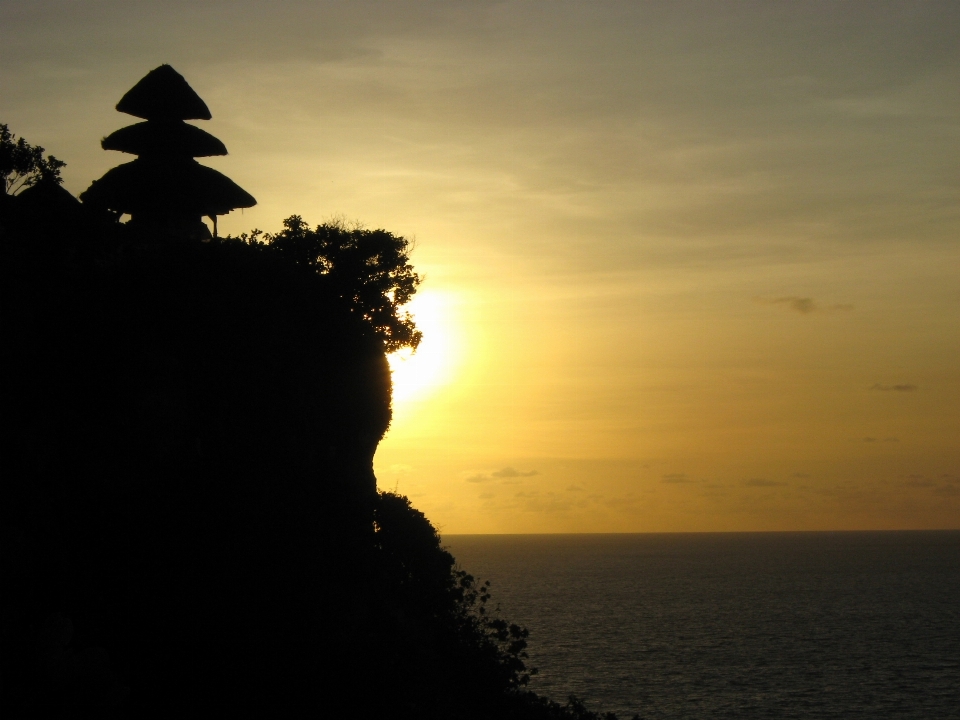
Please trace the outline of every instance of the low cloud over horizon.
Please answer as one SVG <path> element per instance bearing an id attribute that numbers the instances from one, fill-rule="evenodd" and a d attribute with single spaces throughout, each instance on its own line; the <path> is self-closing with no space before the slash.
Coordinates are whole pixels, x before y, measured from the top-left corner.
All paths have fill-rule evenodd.
<path id="1" fill-rule="evenodd" d="M 815 312 L 832 311 L 852 311 L 855 307 L 850 304 L 835 304 L 824 307 L 815 302 L 813 298 L 809 297 L 787 296 L 788 297 L 768 298 L 763 298 L 759 297 L 755 298 L 756 302 L 763 304 L 776 305 L 784 305 L 790 309 L 802 314 L 810 314 Z"/>
<path id="2" fill-rule="evenodd" d="M 870 390 L 885 392 L 916 392 L 920 389 L 916 384 L 903 384 L 885 385 L 877 383 L 870 387 Z"/>
<path id="3" fill-rule="evenodd" d="M 786 486 L 789 484 L 784 481 L 776 481 L 763 478 L 751 478 L 744 481 L 744 486 L 749 487 L 761 487 L 765 488 Z"/>
<path id="4" fill-rule="evenodd" d="M 492 472 L 491 476 L 495 478 L 508 478 L 531 477 L 539 474 L 538 470 L 534 470 L 523 472 L 519 471 L 512 467 L 506 467 L 500 470 Z"/>
<path id="5" fill-rule="evenodd" d="M 475 483 L 481 483 L 499 480 L 504 484 L 514 484 L 518 483 L 520 478 L 527 478 L 539 475 L 538 470 L 532 470 L 524 472 L 519 471 L 512 467 L 505 467 L 499 470 L 488 473 L 477 473 L 466 478 L 466 482 Z"/>

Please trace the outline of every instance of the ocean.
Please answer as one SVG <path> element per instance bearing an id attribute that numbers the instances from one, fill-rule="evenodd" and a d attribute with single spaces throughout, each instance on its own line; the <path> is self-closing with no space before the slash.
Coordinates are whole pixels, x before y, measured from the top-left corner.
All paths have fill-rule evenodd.
<path id="1" fill-rule="evenodd" d="M 442 540 L 464 570 L 492 583 L 492 599 L 504 618 L 530 629 L 528 665 L 540 668 L 529 688 L 561 702 L 574 693 L 592 710 L 615 711 L 622 718 L 739 718 L 871 718 L 960 718 L 960 531 L 923 532 L 847 532 L 548 535 L 445 535 Z"/>

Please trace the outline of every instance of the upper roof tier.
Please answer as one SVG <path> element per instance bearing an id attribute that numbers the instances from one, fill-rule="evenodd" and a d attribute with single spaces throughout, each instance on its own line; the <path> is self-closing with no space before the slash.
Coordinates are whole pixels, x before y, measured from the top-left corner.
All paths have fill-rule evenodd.
<path id="1" fill-rule="evenodd" d="M 120 129 L 112 133 L 101 141 L 101 145 L 104 150 L 113 150 L 138 155 L 168 155 L 190 157 L 202 157 L 226 155 L 228 151 L 222 141 L 201 129 L 178 120 L 171 121 L 151 121 L 138 123 Z"/>
<path id="2" fill-rule="evenodd" d="M 212 116 L 206 104 L 189 85 L 184 78 L 169 65 L 164 64 L 150 72 L 123 96 L 116 107 L 118 111 L 149 120 L 179 120 L 200 119 L 209 120 Z"/>

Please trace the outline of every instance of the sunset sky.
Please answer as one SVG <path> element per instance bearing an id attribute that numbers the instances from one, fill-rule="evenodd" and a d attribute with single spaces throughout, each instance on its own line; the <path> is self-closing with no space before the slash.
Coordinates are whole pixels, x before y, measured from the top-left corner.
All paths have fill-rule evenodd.
<path id="1" fill-rule="evenodd" d="M 214 119 L 195 123 L 224 141 L 231 155 L 204 160 L 257 197 L 258 206 L 220 219 L 220 234 L 276 229 L 294 212 L 314 224 L 338 216 L 416 239 L 413 262 L 426 278 L 413 308 L 426 337 L 417 356 L 394 359 L 396 387 L 394 423 L 375 458 L 380 487 L 405 493 L 445 533 L 960 528 L 960 2 L 771 2 L 344 2 L 0 0 L 0 123 L 66 161 L 65 186 L 75 194 L 128 156 L 99 149 L 99 139 L 134 120 L 113 110 L 123 93 L 162 62 L 173 65 L 209 105 Z"/>

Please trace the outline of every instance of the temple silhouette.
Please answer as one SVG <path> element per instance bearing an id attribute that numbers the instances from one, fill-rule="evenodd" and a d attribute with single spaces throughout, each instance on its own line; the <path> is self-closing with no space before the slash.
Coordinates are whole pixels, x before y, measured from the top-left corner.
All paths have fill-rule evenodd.
<path id="1" fill-rule="evenodd" d="M 250 207 L 256 204 L 254 197 L 224 175 L 197 162 L 194 158 L 227 155 L 227 149 L 219 139 L 186 121 L 212 119 L 208 107 L 181 75 L 169 65 L 164 64 L 150 72 L 122 97 L 115 109 L 146 121 L 119 129 L 102 140 L 102 148 L 138 155 L 137 159 L 114 168 L 93 183 L 80 197 L 84 204 L 93 208 L 131 216 L 130 226 L 144 232 L 196 239 L 208 239 L 211 233 L 201 218 L 210 217 L 216 234 L 217 217 L 238 208 Z"/>

